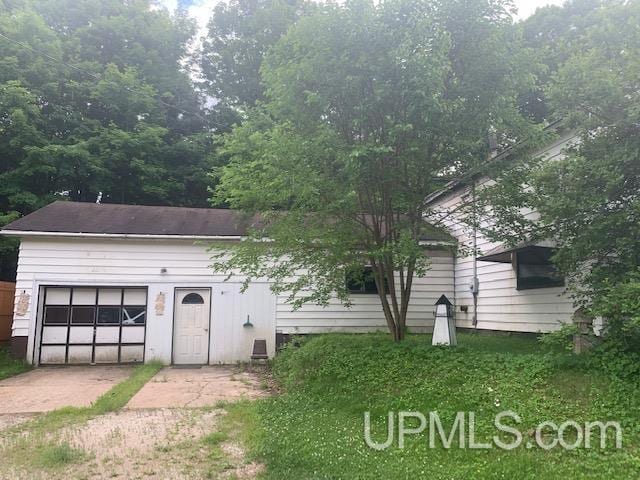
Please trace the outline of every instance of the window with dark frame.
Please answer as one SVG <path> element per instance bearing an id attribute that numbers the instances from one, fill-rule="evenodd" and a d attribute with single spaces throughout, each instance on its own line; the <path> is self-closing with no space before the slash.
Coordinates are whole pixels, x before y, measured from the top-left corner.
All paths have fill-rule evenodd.
<path id="1" fill-rule="evenodd" d="M 565 280 L 551 260 L 553 253 L 551 248 L 534 246 L 516 252 L 516 264 L 517 290 L 522 290 L 561 287 L 565 285 Z"/>
<path id="2" fill-rule="evenodd" d="M 69 296 L 68 305 L 44 305 L 43 324 L 61 326 L 72 325 L 76 326 L 91 325 L 116 326 L 122 324 L 122 326 L 133 325 L 145 325 L 146 321 L 146 305 L 129 305 L 125 304 L 124 295 L 120 295 L 120 305 L 73 305 L 73 295 Z M 136 288 L 123 289 L 126 290 L 144 290 Z M 112 286 L 104 290 L 113 290 Z M 99 292 L 101 289 L 97 287 L 96 291 Z M 78 287 L 82 289 L 86 289 L 86 287 Z M 72 292 L 73 288 L 68 289 Z"/>
<path id="3" fill-rule="evenodd" d="M 44 323 L 48 325 L 67 325 L 69 320 L 69 316 L 70 306 L 46 306 L 44 313 Z"/>
<path id="4" fill-rule="evenodd" d="M 351 294 L 379 294 L 373 273 L 373 268 L 370 266 L 366 266 L 358 271 L 353 270 L 346 273 L 346 285 L 347 291 Z M 387 278 L 385 276 L 384 283 L 385 293 L 389 294 L 389 287 Z"/>

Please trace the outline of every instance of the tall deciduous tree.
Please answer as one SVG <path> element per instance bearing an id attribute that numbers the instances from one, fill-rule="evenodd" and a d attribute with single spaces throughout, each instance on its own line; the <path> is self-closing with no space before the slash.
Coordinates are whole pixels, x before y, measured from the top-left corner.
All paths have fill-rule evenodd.
<path id="1" fill-rule="evenodd" d="M 317 14 L 300 19 L 270 51 L 261 69 L 267 99 L 263 107 L 252 111 L 247 121 L 226 138 L 225 149 L 232 161 L 222 171 L 217 198 L 249 213 L 259 213 L 263 221 L 250 240 L 241 243 L 228 259 L 220 258 L 215 268 L 239 270 L 250 278 L 265 276 L 272 279 L 275 291 L 288 292 L 295 307 L 309 301 L 325 305 L 333 294 L 349 305 L 344 275 L 364 264 L 371 265 L 388 327 L 395 341 L 403 338 L 414 276 L 424 274 L 430 262 L 420 241 L 430 227 L 422 221 L 427 209 L 425 197 L 440 187 L 445 176 L 465 170 L 483 161 L 488 153 L 487 134 L 491 128 L 499 132 L 502 145 L 508 145 L 527 134 L 532 126 L 521 116 L 516 100 L 518 93 L 532 85 L 532 68 L 511 25 L 509 2 L 478 0 L 431 2 L 400 0 L 377 4 L 363 1 L 323 6 Z"/>
<path id="2" fill-rule="evenodd" d="M 210 95 L 223 104 L 242 108 L 251 107 L 259 100 L 265 99 L 260 73 L 263 58 L 270 47 L 274 45 L 294 22 L 307 10 L 312 8 L 302 0 L 232 0 L 218 4 L 208 24 L 208 31 L 203 41 L 200 63 L 205 85 Z"/>

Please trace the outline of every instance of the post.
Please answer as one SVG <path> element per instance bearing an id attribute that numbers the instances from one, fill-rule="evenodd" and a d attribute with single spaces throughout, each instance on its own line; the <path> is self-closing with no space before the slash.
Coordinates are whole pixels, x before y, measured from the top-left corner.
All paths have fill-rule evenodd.
<path id="1" fill-rule="evenodd" d="M 577 328 L 577 332 L 574 336 L 574 353 L 579 354 L 589 350 L 593 345 L 593 339 L 590 337 L 593 332 L 593 319 L 581 308 L 580 308 L 573 313 L 573 321 Z"/>

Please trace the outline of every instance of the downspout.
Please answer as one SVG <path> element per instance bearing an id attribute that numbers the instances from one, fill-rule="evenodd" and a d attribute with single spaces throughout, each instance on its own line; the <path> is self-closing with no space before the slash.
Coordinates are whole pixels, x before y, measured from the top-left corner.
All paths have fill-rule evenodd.
<path id="1" fill-rule="evenodd" d="M 473 211 L 472 216 L 473 237 L 472 241 L 473 255 L 473 278 L 470 287 L 473 297 L 473 311 L 472 326 L 477 328 L 478 318 L 477 308 L 478 304 L 478 292 L 479 282 L 477 274 L 477 223 L 476 200 L 476 189 L 475 178 L 472 182 L 472 207 Z"/>

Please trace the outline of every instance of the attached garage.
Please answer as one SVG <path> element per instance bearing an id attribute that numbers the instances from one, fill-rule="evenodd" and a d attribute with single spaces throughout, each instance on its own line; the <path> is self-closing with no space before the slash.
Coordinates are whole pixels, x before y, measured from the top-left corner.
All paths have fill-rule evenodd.
<path id="1" fill-rule="evenodd" d="M 20 238 L 12 337 L 12 347 L 31 363 L 45 365 L 158 362 L 185 365 L 226 364 L 250 360 L 253 354 L 266 347 L 268 358 L 275 355 L 276 334 L 291 335 L 336 331 L 356 332 L 386 330 L 386 322 L 376 292 L 365 291 L 354 294 L 351 308 L 347 308 L 336 298 L 328 306 L 306 305 L 299 310 L 292 310 L 286 293 L 274 294 L 267 279 L 252 279 L 248 289 L 243 288 L 244 277 L 212 271 L 210 246 L 214 243 L 220 252 L 242 240 L 249 229 L 259 225 L 259 220 L 230 210 L 63 202 L 55 202 L 6 226 L 0 233 Z M 449 237 L 436 233 L 424 240 L 433 264 L 426 276 L 415 278 L 407 327 L 416 332 L 430 331 L 433 324 L 433 304 L 443 294 L 453 298 L 453 265 Z"/>
<path id="2" fill-rule="evenodd" d="M 38 363 L 43 365 L 62 364 L 126 363 L 138 363 L 144 361 L 147 303 L 147 288 L 136 288 L 46 286 L 41 288 L 42 302 L 40 346 Z"/>

